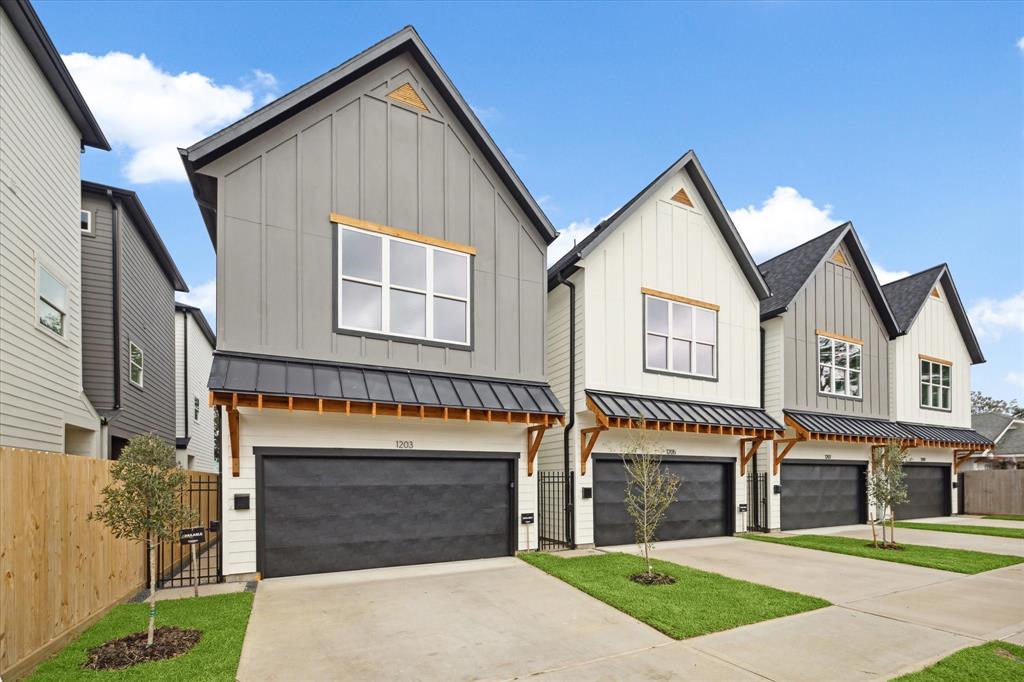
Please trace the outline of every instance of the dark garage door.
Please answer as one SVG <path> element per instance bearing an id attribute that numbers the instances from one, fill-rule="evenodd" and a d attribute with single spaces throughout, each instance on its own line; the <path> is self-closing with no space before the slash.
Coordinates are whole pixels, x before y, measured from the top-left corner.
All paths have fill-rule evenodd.
<path id="1" fill-rule="evenodd" d="M 657 539 L 664 541 L 680 539 L 730 535 L 734 530 L 733 502 L 735 485 L 733 461 L 723 462 L 686 461 L 663 459 L 664 466 L 682 480 L 676 500 L 671 506 L 657 533 Z M 617 457 L 596 459 L 594 470 L 594 529 L 596 546 L 608 546 L 630 544 L 635 541 L 633 524 L 624 504 L 626 476 L 621 460 Z"/>
<path id="2" fill-rule="evenodd" d="M 857 524 L 866 522 L 866 465 L 812 462 L 781 464 L 781 496 L 780 505 L 782 530 L 788 530 Z"/>
<path id="3" fill-rule="evenodd" d="M 951 512 L 950 499 L 950 465 L 913 465 L 909 464 L 904 467 L 908 492 L 908 500 L 904 504 L 896 506 L 895 514 L 896 520 L 944 516 Z"/>
<path id="4" fill-rule="evenodd" d="M 258 537 L 261 573 L 271 577 L 511 555 L 512 478 L 511 459 L 481 459 L 442 453 L 414 457 L 377 453 L 365 456 L 260 455 L 260 496 L 256 499 L 260 522 Z"/>

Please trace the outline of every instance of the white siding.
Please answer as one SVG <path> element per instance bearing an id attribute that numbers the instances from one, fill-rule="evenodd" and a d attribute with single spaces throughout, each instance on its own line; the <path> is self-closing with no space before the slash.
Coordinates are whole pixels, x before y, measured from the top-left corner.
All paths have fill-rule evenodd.
<path id="1" fill-rule="evenodd" d="M 215 409 L 209 406 L 207 387 L 213 356 L 213 348 L 191 314 L 178 311 L 175 316 L 176 352 L 175 361 L 176 373 L 176 437 L 186 436 L 185 421 L 187 417 L 189 442 L 188 447 L 177 451 L 179 466 L 188 467 L 188 457 L 194 457 L 192 469 L 200 471 L 217 472 L 218 466 L 214 456 L 214 425 Z M 184 334 L 185 324 L 188 325 L 188 349 L 188 395 L 186 399 L 184 386 L 185 368 L 185 355 Z M 199 418 L 195 418 L 193 402 L 197 397 L 199 401 Z"/>
<path id="2" fill-rule="evenodd" d="M 301 447 L 394 449 L 395 440 L 413 440 L 417 450 L 446 450 L 480 452 L 516 452 L 520 454 L 518 469 L 518 513 L 536 513 L 536 477 L 526 475 L 526 433 L 524 425 L 505 425 L 378 417 L 307 413 L 240 408 L 240 477 L 232 477 L 229 440 L 225 423 L 225 451 L 222 460 L 224 539 L 223 562 L 225 576 L 256 572 L 256 509 L 260 502 L 256 491 L 254 446 Z M 537 547 L 536 526 L 519 525 L 518 548 L 524 550 Z M 234 494 L 246 493 L 251 496 L 251 509 L 236 511 L 232 509 Z"/>
<path id="3" fill-rule="evenodd" d="M 586 270 L 586 388 L 753 406 L 759 405 L 759 302 L 733 255 L 685 172 L 680 171 L 674 181 L 669 181 L 611 233 L 579 264 Z M 712 381 L 644 372 L 643 287 L 720 305 L 718 320 L 718 380 Z M 691 209 L 668 199 L 683 185 L 696 206 Z"/>
<path id="4" fill-rule="evenodd" d="M 82 390 L 81 337 L 80 134 L 4 12 L 0 11 L 0 220 L 0 354 L 0 445 L 65 452 L 65 426 L 70 425 L 98 434 L 100 422 Z M 38 326 L 36 314 L 36 272 L 40 261 L 67 287 L 66 337 L 60 340 Z M 75 433 L 73 448 L 81 454 L 98 454 L 98 437 Z"/>
<path id="5" fill-rule="evenodd" d="M 570 308 L 568 287 L 560 285 L 549 292 L 546 326 L 546 365 L 549 384 L 566 413 L 566 417 L 574 409 L 569 397 L 569 361 L 570 357 L 569 332 Z M 584 353 L 585 313 L 583 301 L 585 282 L 584 273 L 580 271 L 568 279 L 576 286 L 576 383 L 575 410 L 578 415 L 586 410 L 584 383 Z M 562 470 L 564 466 L 564 429 L 556 425 L 547 431 L 538 454 L 539 468 L 545 470 Z M 578 447 L 578 424 L 570 438 L 571 460 Z"/>
<path id="6" fill-rule="evenodd" d="M 901 421 L 970 428 L 971 424 L 970 403 L 971 359 L 941 285 L 937 285 L 940 291 L 941 300 L 928 296 L 920 313 L 907 334 L 891 342 L 894 358 L 893 375 L 895 419 Z M 920 367 L 919 358 L 922 354 L 952 362 L 951 411 L 945 411 L 920 407 Z"/>

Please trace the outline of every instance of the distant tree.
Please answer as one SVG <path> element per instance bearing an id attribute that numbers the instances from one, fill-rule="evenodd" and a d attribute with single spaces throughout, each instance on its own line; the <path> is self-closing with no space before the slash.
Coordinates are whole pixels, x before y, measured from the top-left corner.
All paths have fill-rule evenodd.
<path id="1" fill-rule="evenodd" d="M 894 537 L 895 507 L 908 500 L 908 491 L 904 466 L 908 456 L 906 448 L 896 443 L 889 443 L 881 448 L 873 449 L 872 469 L 868 479 L 868 499 L 879 513 L 882 524 L 882 546 L 896 546 Z M 887 545 L 885 522 L 887 516 L 890 520 Z M 872 525 L 874 546 L 878 546 L 874 530 L 874 519 Z"/>
<path id="2" fill-rule="evenodd" d="M 647 576 L 653 577 L 654 573 L 650 558 L 657 531 L 670 505 L 677 499 L 676 495 L 681 482 L 679 477 L 667 471 L 662 465 L 662 450 L 648 435 L 647 429 L 641 428 L 635 431 L 627 442 L 622 455 L 627 481 L 625 492 L 626 509 L 633 521 L 635 540 L 644 557 Z"/>
<path id="3" fill-rule="evenodd" d="M 173 540 L 178 529 L 190 526 L 197 522 L 197 514 L 190 508 L 182 504 L 182 490 L 189 478 L 186 471 L 177 466 L 174 449 L 152 433 L 131 438 L 111 468 L 113 481 L 101 490 L 103 499 L 89 518 L 103 522 L 116 537 L 146 542 L 150 569 L 150 604 L 147 647 L 153 644 L 155 626 L 156 548 L 160 542 Z"/>
<path id="4" fill-rule="evenodd" d="M 986 395 L 979 391 L 971 391 L 971 404 L 972 414 L 978 414 L 990 412 L 995 412 L 1009 415 L 1015 418 L 1024 419 L 1024 406 L 1019 405 L 1016 399 L 1008 401 L 994 398 Z"/>

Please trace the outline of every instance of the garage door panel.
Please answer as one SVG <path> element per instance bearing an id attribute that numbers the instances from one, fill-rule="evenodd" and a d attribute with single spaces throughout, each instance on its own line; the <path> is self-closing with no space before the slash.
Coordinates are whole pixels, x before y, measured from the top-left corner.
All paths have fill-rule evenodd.
<path id="1" fill-rule="evenodd" d="M 267 577 L 501 556 L 510 553 L 511 474 L 508 460 L 457 458 L 264 456 L 262 460 L 261 570 Z"/>
<path id="2" fill-rule="evenodd" d="M 951 512 L 950 465 L 909 465 L 904 468 L 908 493 L 908 501 L 895 507 L 895 515 L 897 519 L 908 519 L 944 516 Z"/>
<path id="3" fill-rule="evenodd" d="M 783 463 L 781 469 L 781 528 L 785 530 L 858 524 L 863 522 L 866 506 L 866 465 L 853 465 L 829 463 Z"/>

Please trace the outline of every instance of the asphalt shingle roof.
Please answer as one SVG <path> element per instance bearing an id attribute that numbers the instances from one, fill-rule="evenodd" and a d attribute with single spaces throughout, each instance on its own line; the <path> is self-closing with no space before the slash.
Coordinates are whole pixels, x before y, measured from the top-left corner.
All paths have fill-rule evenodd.
<path id="1" fill-rule="evenodd" d="M 901 329 L 907 331 L 936 282 L 942 271 L 944 266 L 940 265 L 882 286 L 885 295 Z"/>
<path id="2" fill-rule="evenodd" d="M 821 261 L 833 247 L 849 223 L 845 223 L 811 240 L 762 263 L 758 267 L 772 293 L 770 297 L 761 301 L 761 313 L 763 319 L 784 311 L 806 282 Z"/>
<path id="3" fill-rule="evenodd" d="M 973 415 L 971 420 L 972 428 L 991 440 L 995 441 L 1003 432 L 1013 419 L 1010 415 L 994 412 L 988 412 Z"/>
<path id="4" fill-rule="evenodd" d="M 1024 454 L 1024 425 L 1014 425 L 1009 428 L 998 442 L 992 453 L 999 455 L 1020 455 Z"/>

